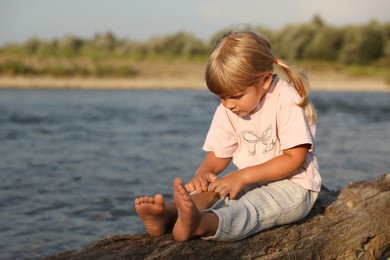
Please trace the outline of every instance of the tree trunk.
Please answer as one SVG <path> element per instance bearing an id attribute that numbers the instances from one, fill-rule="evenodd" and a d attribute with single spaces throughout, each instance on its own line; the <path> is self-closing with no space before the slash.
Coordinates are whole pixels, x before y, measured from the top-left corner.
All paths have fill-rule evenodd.
<path id="1" fill-rule="evenodd" d="M 286 225 L 267 230 L 238 242 L 213 242 L 196 239 L 185 242 L 176 242 L 170 233 L 158 238 L 153 238 L 145 234 L 114 236 L 98 241 L 83 249 L 65 252 L 50 256 L 44 259 L 163 259 L 385 259 L 390 256 L 390 173 L 371 180 L 353 183 L 339 192 L 331 191 L 323 187 L 318 199 L 313 209 L 307 217 L 293 224 Z"/>

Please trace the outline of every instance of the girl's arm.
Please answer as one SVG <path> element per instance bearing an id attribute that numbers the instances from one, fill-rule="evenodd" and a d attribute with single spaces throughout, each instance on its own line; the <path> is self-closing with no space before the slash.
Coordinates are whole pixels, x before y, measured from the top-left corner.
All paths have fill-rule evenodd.
<path id="1" fill-rule="evenodd" d="M 217 175 L 226 169 L 230 162 L 232 158 L 220 158 L 215 156 L 214 152 L 208 152 L 205 157 L 203 161 L 196 171 L 192 180 L 185 185 L 188 192 L 195 192 L 199 193 L 200 192 L 207 191 L 210 182 L 215 179 L 215 175 Z"/>
<path id="2" fill-rule="evenodd" d="M 241 173 L 245 183 L 266 182 L 273 181 L 281 179 L 288 177 L 294 173 L 301 168 L 305 161 L 307 153 L 310 148 L 310 145 L 301 145 L 283 151 L 282 155 L 278 156 L 267 162 L 262 164 L 250 167 L 243 169 Z"/>
<path id="3" fill-rule="evenodd" d="M 276 157 L 264 163 L 232 172 L 222 178 L 215 181 L 210 185 L 210 190 L 214 191 L 223 197 L 230 193 L 230 199 L 234 199 L 239 192 L 243 189 L 246 184 L 261 182 L 268 182 L 282 179 L 290 176 L 302 167 L 305 161 L 307 153 L 310 148 L 310 144 L 305 144 L 294 147 L 290 149 L 284 150 L 282 155 Z"/>

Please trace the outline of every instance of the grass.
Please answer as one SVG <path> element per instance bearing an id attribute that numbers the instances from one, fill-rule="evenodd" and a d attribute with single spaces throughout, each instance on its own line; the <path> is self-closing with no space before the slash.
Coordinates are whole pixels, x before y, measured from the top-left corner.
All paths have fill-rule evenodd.
<path id="1" fill-rule="evenodd" d="M 348 65 L 335 62 L 321 61 L 299 61 L 295 64 L 300 68 L 303 68 L 308 71 L 319 73 L 335 72 L 340 73 L 353 78 L 373 78 L 383 80 L 388 84 L 390 84 L 390 74 L 388 71 L 388 66 L 385 65 L 385 63 L 381 63 L 366 65 Z"/>
<path id="2" fill-rule="evenodd" d="M 39 56 L 29 55 L 13 55 L 2 53 L 0 56 L 0 75 L 9 76 L 42 76 L 65 77 L 77 76 L 86 77 L 142 77 L 157 76 L 168 77 L 182 74 L 198 76 L 203 76 L 204 67 L 207 61 L 207 57 L 198 57 L 189 59 L 185 57 L 176 58 L 168 57 L 151 57 L 142 59 L 138 58 L 102 56 L 57 56 L 43 55 Z M 355 78 L 360 77 L 373 78 L 383 80 L 390 84 L 390 77 L 387 66 L 379 64 L 361 66 L 353 65 L 347 65 L 334 62 L 322 61 L 294 61 L 290 64 L 309 72 L 320 73 L 330 73 L 334 72 L 339 73 Z"/>
<path id="3" fill-rule="evenodd" d="M 72 57 L 73 58 L 65 57 L 55 57 L 55 58 L 48 56 L 25 56 L 21 57 L 9 56 L 4 57 L 0 57 L 0 75 L 9 76 L 43 76 L 66 77 L 74 76 L 89 77 L 133 77 L 137 75 L 138 71 L 126 61 L 112 61 L 109 59 L 100 59 Z"/>

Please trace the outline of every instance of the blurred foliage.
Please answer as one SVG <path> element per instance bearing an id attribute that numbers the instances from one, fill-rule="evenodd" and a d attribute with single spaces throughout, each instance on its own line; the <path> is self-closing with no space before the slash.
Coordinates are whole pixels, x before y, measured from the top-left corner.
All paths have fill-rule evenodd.
<path id="1" fill-rule="evenodd" d="M 141 42 L 128 39 L 120 39 L 110 32 L 95 35 L 92 39 L 88 39 L 67 35 L 61 38 L 47 41 L 34 37 L 21 44 L 8 44 L 0 47 L 0 75 L 42 75 L 65 76 L 75 75 L 82 76 L 122 76 L 129 77 L 137 75 L 139 72 L 131 66 L 129 61 L 148 59 L 183 60 L 187 61 L 206 60 L 215 41 L 225 31 L 218 31 L 207 42 L 197 38 L 193 34 L 184 32 L 154 37 L 145 42 Z M 308 61 L 320 61 L 347 65 L 355 68 L 354 71 L 359 71 L 358 67 L 365 68 L 371 66 L 387 70 L 390 64 L 390 24 L 372 21 L 364 25 L 350 25 L 342 27 L 336 27 L 325 23 L 319 16 L 314 16 L 311 22 L 300 24 L 292 24 L 278 30 L 270 30 L 263 27 L 247 26 L 238 30 L 248 30 L 263 34 L 271 41 L 276 56 L 293 62 Z M 88 66 L 80 62 L 59 62 L 55 60 L 76 60 L 81 58 L 87 60 Z M 27 62 L 26 57 L 33 57 L 37 62 Z M 121 60 L 118 64 L 106 60 Z M 362 74 L 369 70 L 359 69 Z M 234 30 L 239 28 L 228 28 Z"/>

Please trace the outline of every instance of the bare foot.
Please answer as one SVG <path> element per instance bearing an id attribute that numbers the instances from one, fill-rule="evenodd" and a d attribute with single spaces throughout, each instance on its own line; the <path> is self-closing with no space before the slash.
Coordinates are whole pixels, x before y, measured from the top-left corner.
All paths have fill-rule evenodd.
<path id="1" fill-rule="evenodd" d="M 178 241 L 186 241 L 192 238 L 197 227 L 199 223 L 201 215 L 199 211 L 184 187 L 181 179 L 177 177 L 174 181 L 174 191 L 173 198 L 174 196 L 174 201 L 176 205 L 178 213 L 178 217 L 173 229 L 173 234 L 174 238 Z"/>
<path id="2" fill-rule="evenodd" d="M 149 235 L 154 236 L 160 236 L 164 234 L 169 220 L 167 215 L 163 196 L 160 194 L 158 194 L 153 197 L 140 197 L 135 199 L 135 208 L 137 213 L 143 222 L 146 229 Z"/>

